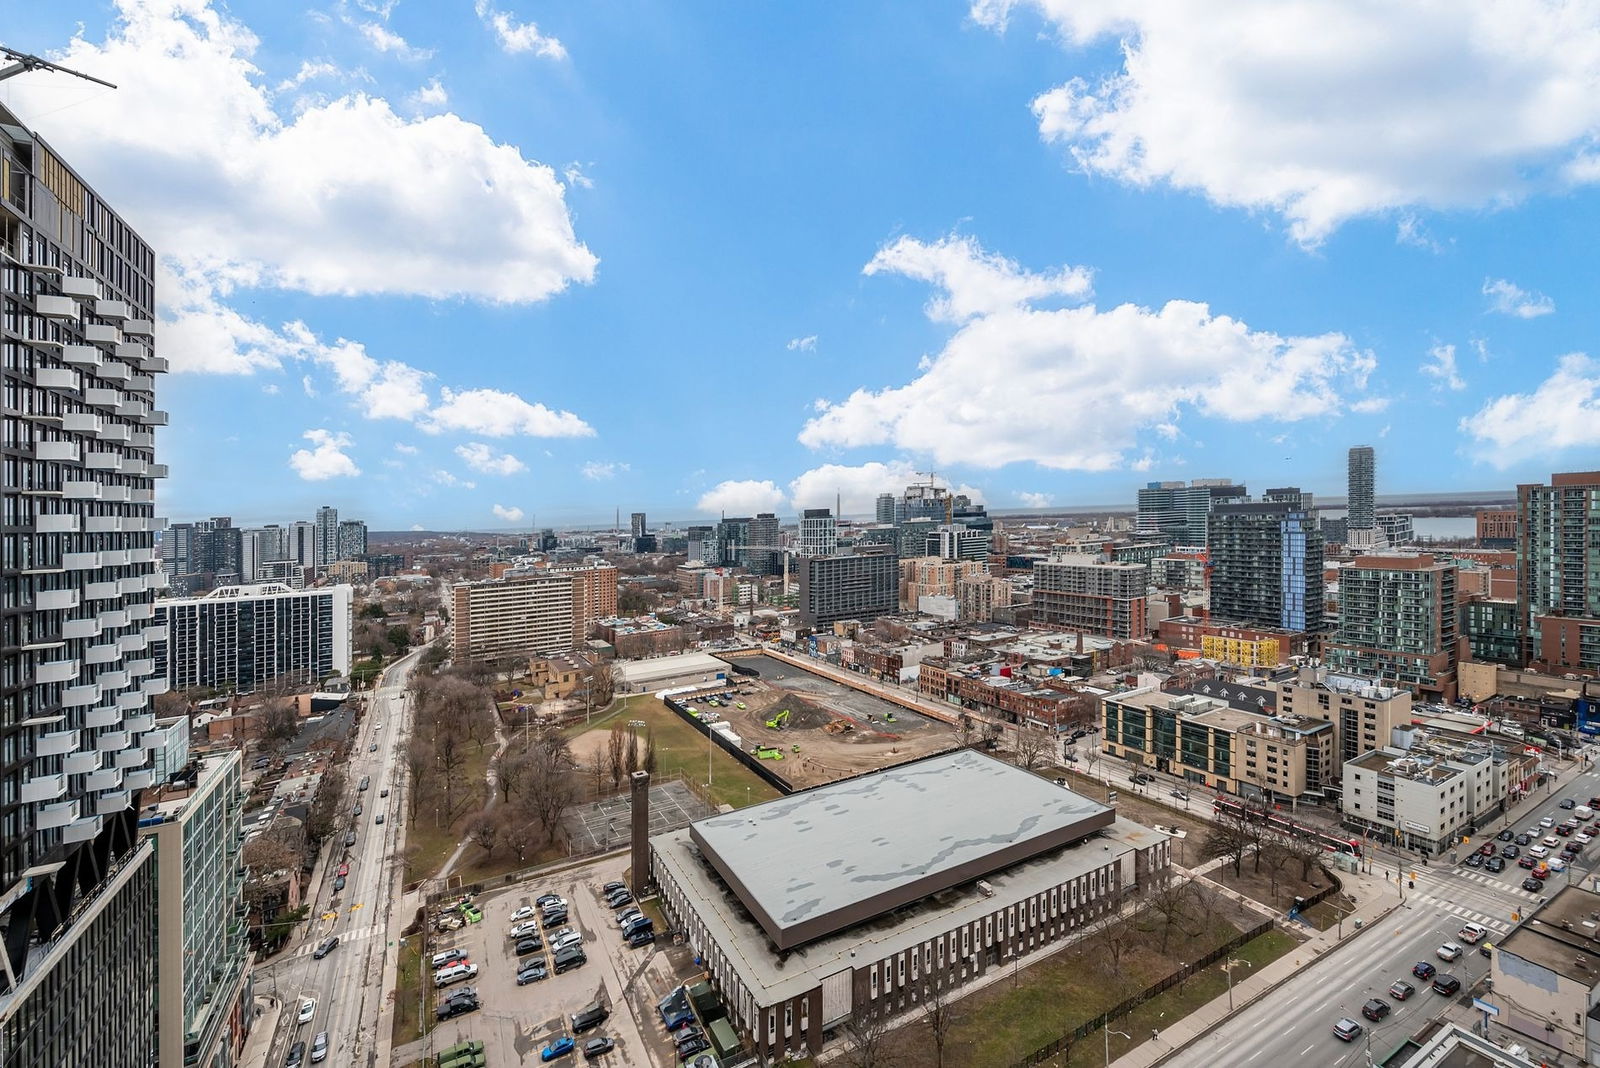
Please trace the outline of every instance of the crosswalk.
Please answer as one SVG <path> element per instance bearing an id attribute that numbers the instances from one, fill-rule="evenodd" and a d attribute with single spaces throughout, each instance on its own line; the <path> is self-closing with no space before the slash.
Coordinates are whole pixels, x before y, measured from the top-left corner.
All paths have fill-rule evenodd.
<path id="1" fill-rule="evenodd" d="M 329 934 L 338 934 L 342 946 L 369 938 L 380 934 L 380 925 L 373 923 L 342 931 L 331 930 L 331 925 L 320 933 L 319 937 L 308 941 L 289 955 L 292 957 L 300 957 L 312 954 L 321 938 Z"/>
<path id="2" fill-rule="evenodd" d="M 1498 934 L 1503 934 L 1511 929 L 1512 924 L 1505 914 L 1496 915 L 1483 913 L 1453 902 L 1441 899 L 1424 892 L 1413 892 L 1407 895 L 1407 901 L 1424 903 L 1436 907 L 1441 911 L 1458 917 L 1464 921 L 1473 921 Z"/>

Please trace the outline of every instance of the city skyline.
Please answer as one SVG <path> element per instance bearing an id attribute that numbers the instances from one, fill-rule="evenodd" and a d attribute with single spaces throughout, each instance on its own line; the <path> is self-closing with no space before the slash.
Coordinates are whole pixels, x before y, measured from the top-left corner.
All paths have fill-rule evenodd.
<path id="1" fill-rule="evenodd" d="M 1318 99 L 1337 152 L 1313 160 L 1273 104 L 1254 101 L 1258 130 L 1229 125 L 1250 71 L 1277 70 L 1268 44 L 1232 44 L 1239 85 L 1208 62 L 1183 14 L 1129 14 L 1114 26 L 1021 3 L 946 5 L 933 18 L 885 7 L 731 20 L 649 6 L 621 21 L 602 6 L 448 15 L 419 4 L 344 4 L 310 17 L 263 3 L 178 7 L 125 0 L 112 11 L 79 2 L 19 11 L 13 40 L 121 85 L 114 91 L 43 72 L 5 83 L 2 96 L 104 188 L 162 253 L 158 303 L 172 367 L 164 515 L 201 516 L 246 471 L 264 513 L 298 514 L 333 493 L 380 529 L 518 526 L 531 512 L 569 523 L 626 506 L 677 515 L 801 510 L 845 495 L 848 505 L 935 468 L 999 509 L 1124 499 L 1141 481 L 1225 475 L 1255 485 L 1339 486 L 1347 447 L 1366 442 L 1399 459 L 1383 468 L 1387 492 L 1508 487 L 1584 461 L 1600 374 L 1582 352 L 1592 327 L 1573 242 L 1596 205 L 1586 102 L 1488 156 L 1478 133 L 1532 98 L 1552 98 L 1591 61 L 1528 63 L 1443 25 L 1390 36 L 1382 12 L 1348 13 L 1349 33 L 1392 39 L 1393 67 L 1305 63 L 1286 99 Z M 684 464 L 651 443 L 685 431 L 735 446 Z M 1504 72 L 1494 112 L 1462 118 L 1477 68 Z M 1361 148 L 1392 130 L 1364 101 L 1376 97 L 1413 131 L 1403 143 Z M 1202 154 L 1172 128 L 1192 106 L 1216 150 Z M 1164 94 L 1186 64 L 1203 74 L 1190 104 Z M 1414 63 L 1442 72 L 1424 87 L 1394 73 Z M 1126 36 L 1146 64 L 1129 73 L 1118 44 Z M 1314 8 L 1286 5 L 1285 33 Z M 1216 33 L 1247 14 L 1218 12 Z M 431 176 L 409 192 L 399 174 Z"/>

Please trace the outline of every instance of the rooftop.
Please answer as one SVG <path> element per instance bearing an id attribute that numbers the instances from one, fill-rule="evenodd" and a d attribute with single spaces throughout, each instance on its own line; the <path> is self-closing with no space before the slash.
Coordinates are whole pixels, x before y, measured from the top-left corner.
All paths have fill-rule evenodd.
<path id="1" fill-rule="evenodd" d="M 1600 895 L 1579 886 L 1569 886 L 1561 889 L 1541 908 L 1497 943 L 1497 954 L 1509 954 L 1541 966 L 1569 979 L 1592 987 L 1600 985 Z"/>
<path id="2" fill-rule="evenodd" d="M 1353 760 L 1346 761 L 1346 767 L 1355 767 L 1388 776 L 1433 784 L 1444 782 L 1462 773 L 1460 768 L 1442 763 L 1438 757 L 1424 752 L 1416 755 L 1400 750 L 1386 748 L 1368 752 Z"/>
<path id="3" fill-rule="evenodd" d="M 689 827 L 690 838 L 780 949 L 789 949 L 1038 854 L 1081 839 L 1115 821 L 1115 810 L 973 750 L 959 750 L 698 821 Z"/>
<path id="4" fill-rule="evenodd" d="M 1023 900 L 1099 868 L 1136 849 L 1149 848 L 1169 835 L 1117 818 L 1099 833 L 983 875 L 994 896 L 983 895 L 972 883 L 951 885 L 900 908 L 878 913 L 788 951 L 776 951 L 766 931 L 695 848 L 689 827 L 651 838 L 654 860 L 685 892 L 709 934 L 760 1005 L 769 1005 L 815 988 L 825 976 L 906 950 L 991 914 L 1008 903 Z"/>

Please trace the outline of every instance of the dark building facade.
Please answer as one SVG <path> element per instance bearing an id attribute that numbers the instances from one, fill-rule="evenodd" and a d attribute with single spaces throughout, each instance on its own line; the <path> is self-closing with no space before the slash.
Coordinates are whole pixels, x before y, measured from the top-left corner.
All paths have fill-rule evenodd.
<path id="1" fill-rule="evenodd" d="M 802 625 L 814 628 L 831 626 L 834 622 L 847 619 L 867 620 L 898 611 L 899 558 L 891 553 L 869 553 L 820 557 L 797 557 L 796 562 L 799 584 L 799 607 Z"/>
<path id="2" fill-rule="evenodd" d="M 1220 505 L 1213 511 L 1209 521 L 1208 554 L 1211 565 L 1211 614 L 1216 617 L 1259 626 L 1305 631 L 1323 627 L 1323 539 L 1308 496 L 1293 487 L 1267 491 L 1264 502 Z"/>
<path id="3" fill-rule="evenodd" d="M 1551 670 L 1600 672 L 1600 471 L 1554 474 L 1549 485 L 1525 484 L 1518 486 L 1517 550 L 1518 598 L 1523 616 L 1526 659 Z M 1547 619 L 1564 621 L 1549 625 Z"/>

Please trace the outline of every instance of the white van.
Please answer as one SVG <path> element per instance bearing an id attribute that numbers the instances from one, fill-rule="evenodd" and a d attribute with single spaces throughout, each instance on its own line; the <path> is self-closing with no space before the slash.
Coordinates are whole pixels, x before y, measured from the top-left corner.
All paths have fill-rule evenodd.
<path id="1" fill-rule="evenodd" d="M 437 971 L 434 975 L 434 980 L 436 987 L 443 987 L 475 977 L 478 971 L 477 966 L 469 963 L 457 963 Z"/>
<path id="2" fill-rule="evenodd" d="M 1573 812 L 1574 817 L 1581 821 L 1586 821 L 1592 818 L 1594 814 L 1593 809 L 1585 805 L 1578 805 Z"/>

